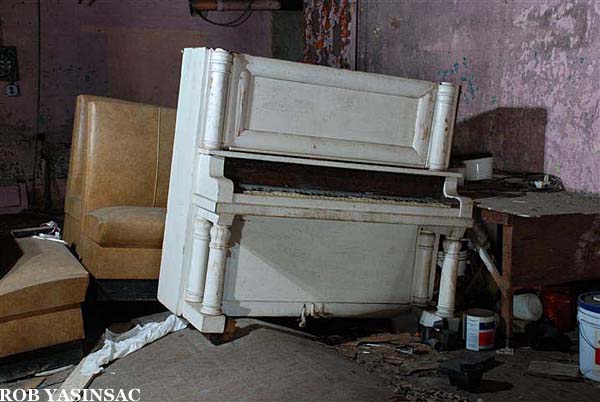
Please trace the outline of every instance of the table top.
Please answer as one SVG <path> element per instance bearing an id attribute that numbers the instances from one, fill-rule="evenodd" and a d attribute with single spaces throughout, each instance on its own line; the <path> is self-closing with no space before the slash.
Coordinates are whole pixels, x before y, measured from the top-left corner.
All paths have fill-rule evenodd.
<path id="1" fill-rule="evenodd" d="M 588 215 L 600 214 L 600 197 L 597 195 L 589 195 L 565 191 L 557 192 L 528 192 L 523 195 L 515 197 L 507 197 L 499 196 L 474 199 L 476 206 L 481 209 L 485 209 L 527 218 L 555 215 L 584 214 Z"/>

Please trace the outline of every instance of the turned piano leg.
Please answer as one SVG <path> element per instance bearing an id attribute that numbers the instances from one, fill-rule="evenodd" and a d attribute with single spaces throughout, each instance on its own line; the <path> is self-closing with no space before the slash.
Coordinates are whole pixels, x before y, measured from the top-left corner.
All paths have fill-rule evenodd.
<path id="1" fill-rule="evenodd" d="M 417 243 L 417 250 L 414 267 L 413 291 L 412 300 L 413 304 L 417 306 L 426 306 L 429 301 L 429 293 L 430 273 L 432 264 L 435 236 L 436 235 L 432 232 L 421 230 L 418 236 Z"/>
<path id="2" fill-rule="evenodd" d="M 208 220 L 201 218 L 197 218 L 194 224 L 194 231 L 193 238 L 192 253 L 185 300 L 191 302 L 202 302 L 204 291 L 206 276 L 209 251 L 210 230 L 212 225 Z"/>
<path id="3" fill-rule="evenodd" d="M 444 318 L 450 318 L 454 317 L 455 301 L 459 254 L 461 246 L 461 240 L 458 238 L 447 237 L 443 243 L 445 252 L 446 252 L 442 267 L 439 295 L 437 309 L 437 315 Z"/>
<path id="4" fill-rule="evenodd" d="M 214 224 L 210 231 L 210 242 L 205 285 L 202 306 L 199 312 L 203 315 L 202 323 L 202 327 L 198 328 L 201 332 L 222 333 L 225 325 L 225 317 L 222 312 L 222 304 L 227 252 L 229 247 L 230 229 L 230 225 Z"/>

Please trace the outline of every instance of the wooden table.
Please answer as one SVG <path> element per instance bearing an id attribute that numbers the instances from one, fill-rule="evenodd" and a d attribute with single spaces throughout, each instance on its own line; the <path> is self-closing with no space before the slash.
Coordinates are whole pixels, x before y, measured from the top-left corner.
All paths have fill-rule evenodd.
<path id="1" fill-rule="evenodd" d="M 546 286 L 581 280 L 600 279 L 600 199 L 568 192 L 545 193 L 530 192 L 518 197 L 496 197 L 475 199 L 475 220 L 498 225 L 496 259 L 499 268 L 491 273 L 502 294 L 501 315 L 506 324 L 507 348 L 513 333 L 512 326 L 513 294 L 521 288 L 540 289 Z"/>

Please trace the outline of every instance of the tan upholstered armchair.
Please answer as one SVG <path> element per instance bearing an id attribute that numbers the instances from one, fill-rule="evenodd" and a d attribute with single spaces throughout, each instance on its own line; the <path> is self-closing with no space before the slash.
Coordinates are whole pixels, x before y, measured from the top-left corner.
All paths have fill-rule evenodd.
<path id="1" fill-rule="evenodd" d="M 65 239 L 73 244 L 87 270 L 97 279 L 158 279 L 166 208 L 175 122 L 175 110 L 148 105 L 97 97 L 79 96 L 78 100 L 74 128 L 71 160 L 65 205 Z"/>
<path id="2" fill-rule="evenodd" d="M 95 100 L 99 101 L 101 100 L 112 101 L 108 98 L 86 95 L 77 96 L 73 128 L 69 169 L 67 181 L 67 189 L 65 197 L 65 206 L 64 239 L 70 244 L 76 246 L 79 241 L 81 222 L 83 218 L 82 200 L 87 140 L 87 113 L 89 103 Z"/>

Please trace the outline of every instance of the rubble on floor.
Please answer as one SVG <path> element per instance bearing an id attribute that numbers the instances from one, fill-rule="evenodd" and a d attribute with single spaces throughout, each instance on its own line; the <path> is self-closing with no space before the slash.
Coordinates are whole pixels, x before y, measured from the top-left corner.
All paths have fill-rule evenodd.
<path id="1" fill-rule="evenodd" d="M 407 402 L 441 402 L 445 401 L 498 402 L 509 400 L 580 401 L 599 400 L 600 384 L 585 379 L 576 373 L 577 352 L 537 352 L 529 348 L 517 348 L 513 356 L 498 355 L 494 352 L 470 352 L 463 349 L 440 353 L 409 332 L 365 332 L 366 324 L 363 328 L 340 329 L 336 334 L 334 324 L 328 336 L 317 336 L 284 326 L 252 319 L 242 319 L 232 323 L 232 335 L 224 342 L 218 343 L 190 328 L 172 333 L 113 363 L 89 385 L 92 389 L 140 387 L 143 401 L 167 400 L 171 401 L 202 400 L 312 400 L 335 401 L 347 400 Z M 502 364 L 494 367 L 484 374 L 480 388 L 474 393 L 454 387 L 439 366 L 469 354 L 476 355 L 493 355 Z M 1 384 L 0 388 L 59 388 L 74 367 L 70 367 L 58 372 L 50 372 L 7 384 Z M 165 313 L 134 320 L 137 325 L 164 319 Z M 572 374 L 564 377 L 536 375 L 545 371 Z M 121 323 L 110 328 L 128 330 L 132 323 Z"/>
<path id="2" fill-rule="evenodd" d="M 344 357 L 383 379 L 386 385 L 394 394 L 398 401 L 432 402 L 437 401 L 475 401 L 538 400 L 551 401 L 574 400 L 597 400 L 600 396 L 600 384 L 585 379 L 578 373 L 576 346 L 570 352 L 536 351 L 526 347 L 517 348 L 514 355 L 503 355 L 493 352 L 472 352 L 461 349 L 448 352 L 439 352 L 427 345 L 421 343 L 418 337 L 405 332 L 397 334 L 389 333 L 376 334 L 350 341 L 345 340 L 332 346 Z M 484 374 L 480 388 L 471 392 L 452 386 L 447 375 L 439 367 L 450 361 L 479 354 L 486 356 L 493 356 L 497 363 Z M 326 340 L 336 339 L 329 336 Z"/>

